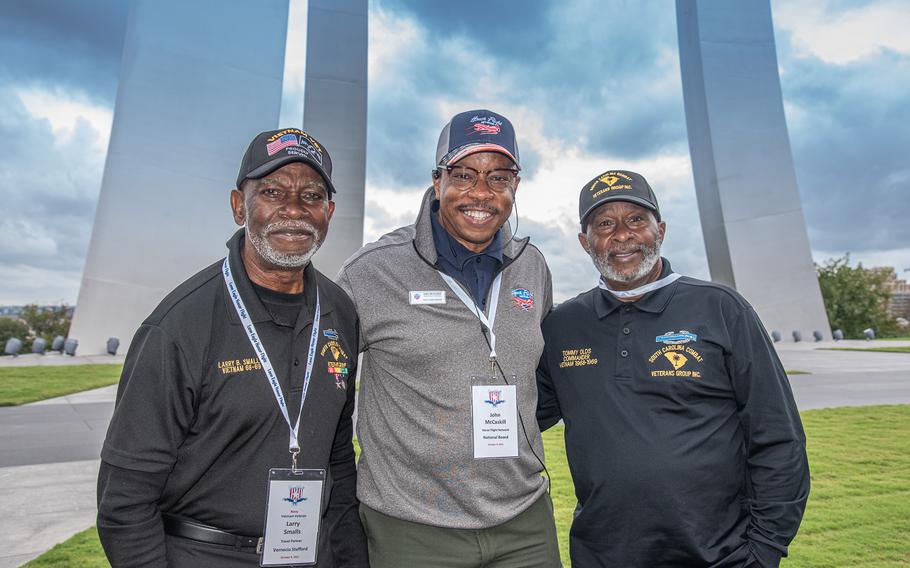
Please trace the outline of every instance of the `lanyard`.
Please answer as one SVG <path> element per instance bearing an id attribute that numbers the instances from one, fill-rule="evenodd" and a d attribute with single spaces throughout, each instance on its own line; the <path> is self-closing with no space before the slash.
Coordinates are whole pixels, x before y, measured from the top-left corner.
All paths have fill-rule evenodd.
<path id="1" fill-rule="evenodd" d="M 672 273 L 665 277 L 631 290 L 621 291 L 616 291 L 611 289 L 600 279 L 598 283 L 598 287 L 607 291 L 616 297 L 621 298 L 630 298 L 640 296 L 646 293 L 662 288 L 671 284 L 680 278 L 682 274 L 676 273 Z"/>
<path id="2" fill-rule="evenodd" d="M 293 467 L 296 471 L 296 459 L 300 449 L 298 438 L 299 427 L 304 403 L 311 377 L 318 339 L 320 320 L 320 303 L 318 286 L 316 290 L 316 305 L 309 346 L 304 381 L 299 409 L 296 422 L 292 427 L 286 401 L 273 367 L 236 286 L 230 267 L 229 259 L 226 257 L 223 263 L 223 276 L 234 306 L 246 332 L 247 336 L 257 355 L 271 387 L 279 408 L 289 428 L 289 451 L 292 455 Z"/>
<path id="3" fill-rule="evenodd" d="M 461 286 L 450 276 L 442 272 L 438 272 L 446 283 L 459 299 L 464 303 L 489 331 L 491 352 L 490 357 L 491 364 L 495 363 L 496 357 L 496 338 L 493 329 L 497 308 L 502 276 L 501 272 L 497 275 L 492 284 L 490 292 L 490 302 L 489 317 L 485 315 L 483 311 Z"/>

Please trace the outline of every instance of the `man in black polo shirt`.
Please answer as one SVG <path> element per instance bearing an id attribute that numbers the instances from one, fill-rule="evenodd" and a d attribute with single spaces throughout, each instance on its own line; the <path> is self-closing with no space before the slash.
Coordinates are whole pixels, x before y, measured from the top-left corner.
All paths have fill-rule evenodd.
<path id="1" fill-rule="evenodd" d="M 798 529 L 809 491 L 809 474 L 802 426 L 786 375 L 761 323 L 751 306 L 732 289 L 676 274 L 659 252 L 666 228 L 650 185 L 637 173 L 614 170 L 599 175 L 583 187 L 580 198 L 581 243 L 602 275 L 598 286 L 561 305 L 542 324 L 546 343 L 538 373 L 538 420 L 542 430 L 564 419 L 567 453 L 578 502 L 569 538 L 573 567 L 776 567 Z"/>
<path id="2" fill-rule="evenodd" d="M 344 292 L 312 266 L 310 259 L 325 238 L 334 208 L 330 156 L 316 140 L 296 128 L 258 134 L 247 150 L 230 200 L 235 222 L 242 226 L 227 243 L 228 256 L 196 274 L 169 294 L 137 330 L 125 362 L 114 413 L 104 444 L 98 486 L 98 531 L 112 566 L 245 566 L 298 564 L 311 561 L 314 552 L 319 566 L 368 566 L 364 534 L 358 518 L 352 429 L 358 337 L 355 309 Z"/>

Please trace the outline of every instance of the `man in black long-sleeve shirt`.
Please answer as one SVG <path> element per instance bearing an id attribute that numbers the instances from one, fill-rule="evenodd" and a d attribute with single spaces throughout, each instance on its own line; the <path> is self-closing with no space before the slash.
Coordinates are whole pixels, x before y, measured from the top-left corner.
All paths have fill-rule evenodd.
<path id="1" fill-rule="evenodd" d="M 755 311 L 741 296 L 729 288 L 675 274 L 659 253 L 665 230 L 654 194 L 644 178 L 630 171 L 607 171 L 584 186 L 580 197 L 581 243 L 602 275 L 599 286 L 559 306 L 542 324 L 546 343 L 538 373 L 538 420 L 542 430 L 564 419 L 567 454 L 578 501 L 570 536 L 571 564 L 578 567 L 694 567 L 715 568 L 776 567 L 799 527 L 810 487 L 803 430 L 786 375 Z"/>
<path id="2" fill-rule="evenodd" d="M 103 448 L 98 487 L 98 531 L 112 566 L 233 567 L 259 565 L 271 468 L 291 468 L 293 440 L 300 446 L 295 467 L 325 476 L 316 559 L 319 567 L 368 567 L 365 537 L 359 519 L 352 434 L 358 330 L 353 304 L 344 292 L 312 266 L 310 259 L 324 239 L 334 208 L 330 157 L 321 145 L 301 130 L 291 129 L 262 133 L 253 140 L 244 158 L 231 202 L 235 222 L 244 226 L 228 242 L 228 257 L 199 272 L 170 293 L 141 326 L 133 340 L 124 365 L 114 414 Z M 287 501 L 306 502 L 293 488 Z M 279 398 L 286 402 L 287 418 L 279 409 Z M 265 374 L 273 366 L 277 385 Z M 300 411 L 300 429 L 291 428 Z M 267 357 L 260 356 L 257 345 L 264 347 Z"/>

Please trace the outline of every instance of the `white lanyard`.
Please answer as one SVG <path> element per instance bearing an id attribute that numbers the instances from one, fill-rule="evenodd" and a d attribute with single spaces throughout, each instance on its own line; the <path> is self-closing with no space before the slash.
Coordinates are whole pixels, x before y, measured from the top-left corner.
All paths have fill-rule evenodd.
<path id="1" fill-rule="evenodd" d="M 672 273 L 665 277 L 631 290 L 620 291 L 612 290 L 600 279 L 598 283 L 598 287 L 609 292 L 617 298 L 628 298 L 637 297 L 652 291 L 665 287 L 679 279 L 682 275 L 678 273 Z"/>
<path id="2" fill-rule="evenodd" d="M 234 306 L 246 332 L 247 336 L 257 355 L 271 387 L 281 412 L 289 428 L 289 450 L 292 455 L 293 466 L 296 470 L 296 457 L 300 450 L 298 439 L 298 433 L 304 402 L 306 398 L 312 372 L 317 345 L 320 321 L 320 303 L 318 286 L 316 290 L 316 303 L 303 386 L 299 410 L 296 423 L 292 426 L 284 396 L 273 367 L 240 295 L 231 272 L 229 260 L 226 256 L 223 265 L 223 276 Z"/>
<path id="3" fill-rule="evenodd" d="M 491 287 L 490 294 L 490 302 L 489 317 L 485 315 L 483 311 L 459 284 L 450 276 L 439 271 L 440 275 L 447 284 L 456 295 L 475 315 L 487 329 L 489 331 L 491 352 L 490 355 L 491 362 L 494 362 L 496 358 L 496 338 L 493 330 L 501 284 L 502 274 L 501 272 L 496 276 Z"/>

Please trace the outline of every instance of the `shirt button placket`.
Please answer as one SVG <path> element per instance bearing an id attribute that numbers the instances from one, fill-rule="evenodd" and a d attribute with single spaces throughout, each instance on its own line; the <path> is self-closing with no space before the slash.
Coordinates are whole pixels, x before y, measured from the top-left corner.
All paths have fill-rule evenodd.
<path id="1" fill-rule="evenodd" d="M 622 334 L 619 338 L 617 344 L 618 353 L 617 362 L 617 376 L 630 378 L 633 377 L 633 366 L 630 356 L 632 352 L 631 337 L 631 321 L 629 320 L 633 307 L 626 305 L 621 307 L 621 328 Z"/>

